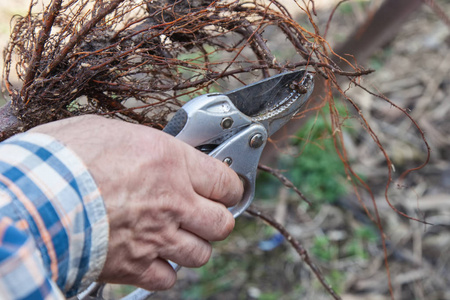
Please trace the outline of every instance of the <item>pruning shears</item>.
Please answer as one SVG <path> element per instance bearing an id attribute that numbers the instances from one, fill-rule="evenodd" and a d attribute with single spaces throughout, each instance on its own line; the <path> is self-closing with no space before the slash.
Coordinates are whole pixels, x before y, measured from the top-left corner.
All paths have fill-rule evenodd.
<path id="1" fill-rule="evenodd" d="M 243 213 L 253 200 L 255 192 L 255 182 L 258 164 L 263 150 L 268 138 L 289 121 L 296 114 L 311 95 L 313 88 L 313 76 L 305 70 L 300 70 L 282 73 L 226 93 L 215 93 L 202 95 L 191 100 L 182 106 L 173 117 L 164 129 L 164 131 L 229 165 L 241 178 L 244 183 L 244 197 L 236 206 L 229 208 L 235 218 Z"/>
<path id="2" fill-rule="evenodd" d="M 244 184 L 244 195 L 242 200 L 236 205 L 229 209 L 235 218 L 242 214 L 253 200 L 255 193 L 255 183 L 258 164 L 263 150 L 269 138 L 292 118 L 308 100 L 314 87 L 313 76 L 305 70 L 299 70 L 279 74 L 226 93 L 212 93 L 199 96 L 189 101 L 181 107 L 166 126 L 163 131 L 210 155 L 222 161 L 231 167 L 240 177 Z M 121 300 L 144 300 L 153 293 L 142 289 L 138 289 L 132 293 L 126 296 Z M 89 289 L 94 290 L 99 287 L 94 284 L 77 297 L 83 299 L 90 294 Z M 180 268 L 176 263 L 169 262 L 176 271 Z"/>

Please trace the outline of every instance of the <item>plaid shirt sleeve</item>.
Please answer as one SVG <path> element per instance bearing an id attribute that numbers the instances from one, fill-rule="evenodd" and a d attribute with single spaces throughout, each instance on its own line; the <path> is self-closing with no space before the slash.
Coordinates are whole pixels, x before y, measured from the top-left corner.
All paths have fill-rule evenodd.
<path id="1" fill-rule="evenodd" d="M 102 198 L 94 180 L 81 160 L 69 149 L 51 137 L 37 133 L 20 134 L 0 143 L 0 299 L 61 299 L 75 295 L 97 278 L 100 273 L 106 258 L 109 226 Z"/>

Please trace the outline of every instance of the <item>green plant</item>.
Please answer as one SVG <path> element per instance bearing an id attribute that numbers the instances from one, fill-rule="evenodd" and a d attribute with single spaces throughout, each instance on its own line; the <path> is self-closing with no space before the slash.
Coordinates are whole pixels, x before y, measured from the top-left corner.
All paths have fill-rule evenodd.
<path id="1" fill-rule="evenodd" d="M 311 249 L 311 253 L 318 259 L 326 263 L 330 263 L 339 259 L 339 245 L 331 241 L 327 235 L 322 235 L 320 236 L 316 236 L 313 241 L 313 245 Z M 337 293 L 341 292 L 346 278 L 345 273 L 338 270 L 333 269 L 324 274 L 326 280 L 333 288 Z"/>
<path id="2" fill-rule="evenodd" d="M 344 272 L 337 270 L 331 270 L 330 273 L 325 276 L 326 280 L 330 283 L 333 288 L 337 293 L 341 293 L 344 287 L 345 279 L 346 281 L 346 276 Z"/>
<path id="3" fill-rule="evenodd" d="M 276 292 L 272 293 L 266 292 L 268 293 L 263 293 L 257 298 L 260 300 L 275 300 L 280 299 L 281 295 L 282 296 L 280 292 Z"/>
<path id="4" fill-rule="evenodd" d="M 281 185 L 280 181 L 275 178 L 274 177 L 274 176 L 266 172 L 259 172 L 257 178 L 255 194 L 255 197 L 259 199 L 274 199 L 276 198 L 278 194 L 279 188 Z"/>
<path id="5" fill-rule="evenodd" d="M 183 293 L 183 299 L 204 299 L 229 289 L 231 288 L 238 277 L 246 275 L 242 273 L 242 262 L 238 262 L 228 259 L 224 256 L 218 256 L 211 260 L 209 263 L 202 267 L 195 270 L 199 278 L 198 282 L 188 287 Z"/>
<path id="6" fill-rule="evenodd" d="M 368 5 L 368 1 L 364 0 L 358 0 L 356 1 L 352 1 L 352 3 L 346 2 L 341 3 L 338 7 L 338 9 L 339 13 L 345 16 L 347 16 L 355 14 L 355 8 L 357 8 L 356 14 L 359 10 L 364 10 L 367 5 Z"/>
<path id="7" fill-rule="evenodd" d="M 371 69 L 377 70 L 377 71 L 381 69 L 385 66 L 387 60 L 391 57 L 393 53 L 393 49 L 388 46 L 384 48 L 377 51 L 369 58 L 368 65 Z"/>
<path id="8" fill-rule="evenodd" d="M 313 247 L 312 245 L 311 252 L 312 254 L 319 259 L 325 262 L 330 262 L 335 259 L 336 259 L 338 254 L 339 250 L 337 246 L 331 243 L 330 239 L 325 235 L 321 235 L 323 236 L 318 236 L 314 238 Z"/>
<path id="9" fill-rule="evenodd" d="M 369 254 L 367 251 L 367 244 L 374 243 L 378 240 L 378 236 L 376 230 L 371 226 L 362 226 L 358 227 L 354 230 L 353 237 L 346 243 L 344 251 L 347 257 L 354 257 L 364 259 L 369 259 Z"/>
<path id="10" fill-rule="evenodd" d="M 317 118 L 311 118 L 296 135 L 298 137 L 291 142 L 297 149 L 297 156 L 282 157 L 282 166 L 289 166 L 289 171 L 288 176 L 293 182 L 297 186 L 301 189 L 303 193 L 314 200 L 321 202 L 327 202 L 331 203 L 347 192 L 347 186 L 345 168 L 336 151 L 329 122 L 329 113 L 325 107 L 317 116 Z"/>

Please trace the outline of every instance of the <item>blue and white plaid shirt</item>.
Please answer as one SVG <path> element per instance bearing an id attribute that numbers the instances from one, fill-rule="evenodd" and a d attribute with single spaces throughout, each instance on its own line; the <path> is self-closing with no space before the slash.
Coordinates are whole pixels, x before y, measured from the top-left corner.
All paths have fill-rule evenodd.
<path id="1" fill-rule="evenodd" d="M 101 271 L 106 258 L 109 226 L 102 198 L 95 182 L 82 161 L 69 149 L 51 137 L 37 133 L 20 134 L 0 143 L 0 299 L 62 299 L 73 296 L 97 278 Z"/>

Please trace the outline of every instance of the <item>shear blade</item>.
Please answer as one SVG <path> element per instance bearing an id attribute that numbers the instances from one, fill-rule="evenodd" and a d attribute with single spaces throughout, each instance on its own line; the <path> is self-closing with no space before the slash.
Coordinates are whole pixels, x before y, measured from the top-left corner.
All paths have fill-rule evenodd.
<path id="1" fill-rule="evenodd" d="M 262 123 L 271 135 L 292 118 L 309 97 L 313 88 L 312 75 L 305 70 L 299 70 L 279 74 L 257 82 L 253 84 L 231 91 L 226 94 L 234 105 L 244 114 Z M 295 99 L 295 103 L 285 110 L 281 110 L 280 114 L 272 113 L 279 107 L 283 107 L 283 101 Z M 306 89 L 302 91 L 296 90 L 297 87 Z"/>
<path id="2" fill-rule="evenodd" d="M 234 90 L 227 93 L 225 93 L 239 110 L 246 115 L 251 117 L 262 114 L 278 104 L 278 102 L 287 97 L 292 91 L 289 86 L 296 81 L 300 81 L 305 75 L 306 70 L 299 70 L 290 72 L 282 73 L 243 87 Z"/>

